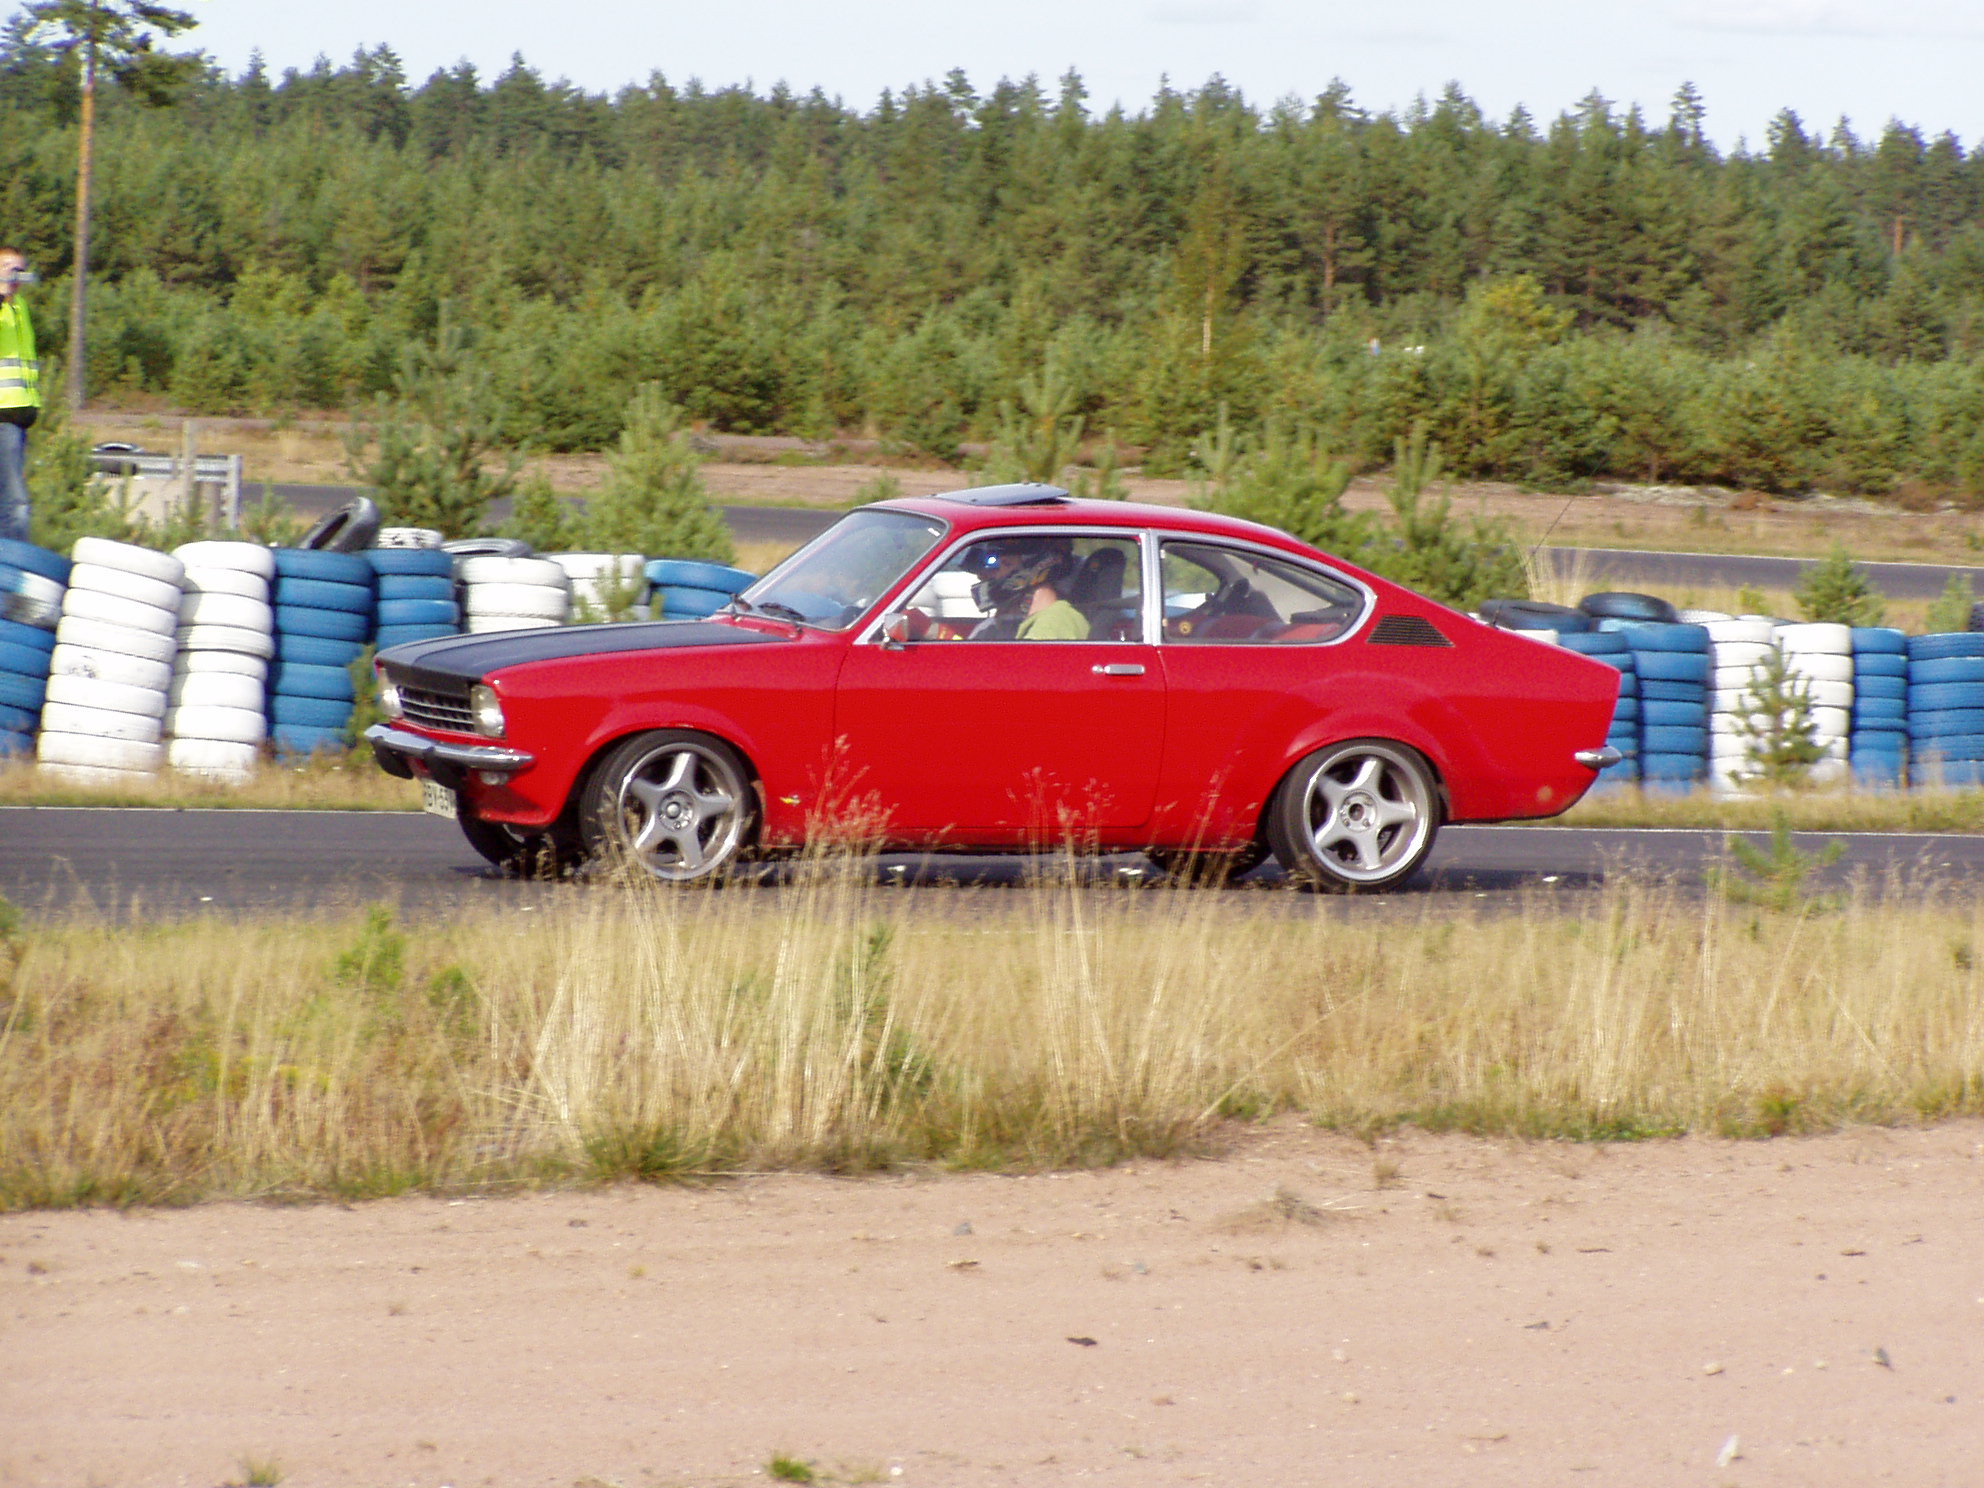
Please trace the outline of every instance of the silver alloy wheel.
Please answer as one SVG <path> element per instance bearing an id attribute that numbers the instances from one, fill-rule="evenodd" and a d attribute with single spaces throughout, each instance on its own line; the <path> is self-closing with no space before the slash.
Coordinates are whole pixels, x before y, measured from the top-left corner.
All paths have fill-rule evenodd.
<path id="1" fill-rule="evenodd" d="M 1287 870 L 1338 888 L 1382 887 L 1410 875 L 1429 849 L 1440 822 L 1440 802 L 1430 771 L 1416 751 L 1387 741 L 1359 740 L 1332 746 L 1305 760 L 1289 777 L 1276 813 L 1274 840 Z"/>
<path id="2" fill-rule="evenodd" d="M 613 770 L 613 816 L 621 846 L 644 871 L 660 880 L 683 882 L 706 877 L 720 870 L 737 854 L 749 821 L 750 801 L 747 784 L 727 751 L 694 737 L 676 736 L 653 744 Z"/>

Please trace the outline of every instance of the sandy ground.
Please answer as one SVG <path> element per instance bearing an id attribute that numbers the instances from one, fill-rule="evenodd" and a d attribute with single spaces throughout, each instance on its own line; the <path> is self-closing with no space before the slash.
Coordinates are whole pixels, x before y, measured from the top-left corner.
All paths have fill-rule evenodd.
<path id="1" fill-rule="evenodd" d="M 1984 1481 L 1984 1122 L 1740 1144 L 1698 1140 L 1600 1147 L 1409 1136 L 1372 1147 L 1282 1123 L 1222 1159 L 1026 1177 L 747 1178 L 708 1188 L 620 1188 L 482 1201 L 415 1198 L 357 1206 L 14 1214 L 0 1223 L 0 1484 L 285 1484 L 626 1485 L 765 1482 L 774 1452 L 812 1464 L 823 1480 L 917 1484 L 1244 1484 L 1973 1485 Z"/>

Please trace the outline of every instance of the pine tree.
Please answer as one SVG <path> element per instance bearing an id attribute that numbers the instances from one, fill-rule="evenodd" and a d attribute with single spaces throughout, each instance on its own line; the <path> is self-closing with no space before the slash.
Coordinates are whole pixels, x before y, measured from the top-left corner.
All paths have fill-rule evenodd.
<path id="1" fill-rule="evenodd" d="M 1879 626 L 1886 610 L 1880 595 L 1841 544 L 1837 544 L 1803 576 L 1793 593 L 1801 614 L 1807 622 L 1827 622 L 1855 626 Z"/>
<path id="2" fill-rule="evenodd" d="M 452 539 L 479 533 L 491 503 L 515 493 L 523 465 L 522 453 L 504 443 L 501 432 L 502 409 L 486 361 L 474 355 L 459 328 L 445 323 L 431 344 L 416 343 L 404 350 L 392 396 L 378 398 L 371 422 L 355 426 L 347 440 L 347 458 L 354 476 L 376 489 L 379 506 L 390 524 L 436 528 Z"/>
<path id="3" fill-rule="evenodd" d="M 658 385 L 646 384 L 637 391 L 629 405 L 625 428 L 608 460 L 606 478 L 588 501 L 584 528 L 587 545 L 607 552 L 638 552 L 651 557 L 685 558 L 727 563 L 734 558 L 734 545 L 722 518 L 709 501 L 701 474 L 702 458 L 693 445 L 680 408 L 667 401 Z"/>
<path id="4" fill-rule="evenodd" d="M 1825 753 L 1818 741 L 1809 681 L 1792 671 L 1783 652 L 1774 646 L 1754 670 L 1752 683 L 1734 720 L 1738 735 L 1746 741 L 1746 775 L 1774 789 L 1793 787 L 1805 782 Z"/>

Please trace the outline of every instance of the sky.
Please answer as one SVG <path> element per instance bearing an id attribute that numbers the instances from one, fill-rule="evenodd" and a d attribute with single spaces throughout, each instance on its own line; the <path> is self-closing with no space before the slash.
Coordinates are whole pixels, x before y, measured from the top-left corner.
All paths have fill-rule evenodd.
<path id="1" fill-rule="evenodd" d="M 1691 80 L 1706 98 L 1708 131 L 1721 145 L 1760 144 L 1770 118 L 1786 106 L 1823 133 L 1844 115 L 1862 138 L 1877 136 L 1892 117 L 1977 148 L 1984 135 L 1984 3 L 1973 0 L 1435 0 L 887 0 L 454 0 L 177 0 L 202 20 L 188 40 L 235 72 L 259 49 L 274 73 L 384 42 L 395 50 L 414 82 L 465 58 L 491 78 L 518 52 L 544 76 L 607 92 L 659 72 L 671 80 L 821 90 L 865 111 L 883 90 L 940 78 L 956 66 L 983 92 L 1001 78 L 1035 74 L 1049 87 L 1072 66 L 1083 76 L 1093 108 L 1145 106 L 1164 78 L 1184 90 L 1217 73 L 1261 104 L 1289 95 L 1308 100 L 1341 77 L 1364 108 L 1401 109 L 1453 82 L 1496 118 L 1521 105 L 1545 121 L 1593 91 L 1663 121 L 1678 85 Z"/>

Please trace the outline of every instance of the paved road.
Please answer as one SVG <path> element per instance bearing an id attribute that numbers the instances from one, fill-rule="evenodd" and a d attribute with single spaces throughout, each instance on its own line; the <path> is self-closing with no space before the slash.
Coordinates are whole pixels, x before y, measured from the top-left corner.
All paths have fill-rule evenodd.
<path id="1" fill-rule="evenodd" d="M 1791 589 L 1817 560 L 1781 557 L 1604 549 L 1549 549 L 1543 551 L 1556 556 L 1561 565 L 1581 564 L 1594 590 L 1610 587 L 1711 585 L 1736 588 L 1748 585 L 1766 589 Z M 1937 598 L 1953 575 L 1969 575 L 1974 593 L 1984 598 L 1984 568 L 1870 561 L 1859 565 L 1871 583 L 1891 600 Z"/>
<path id="2" fill-rule="evenodd" d="M 448 823 L 415 814 L 47 808 L 0 808 L 0 893 L 33 914 L 92 908 L 118 918 L 174 917 L 189 913 L 258 910 L 326 911 L 383 899 L 415 912 L 542 903 L 567 889 L 495 878 Z M 1586 893 L 1622 873 L 1700 885 L 1704 868 L 1721 857 L 1723 833 L 1686 830 L 1600 830 L 1524 827 L 1465 827 L 1443 832 L 1425 873 L 1400 894 L 1355 901 L 1361 912 L 1423 911 L 1431 900 L 1507 899 L 1524 891 Z M 1856 875 L 1984 881 L 1984 836 L 1847 834 L 1847 852 L 1826 878 L 1842 883 Z M 1039 859 L 899 856 L 880 860 L 878 877 L 926 895 L 933 910 L 956 904 L 958 885 L 1022 889 L 1042 866 Z M 1140 856 L 1128 854 L 1101 860 L 1090 869 L 1099 881 L 1146 868 Z M 1330 900 L 1290 893 L 1280 899 L 1294 913 Z M 1808 849 L 1832 838 L 1800 838 Z"/>

